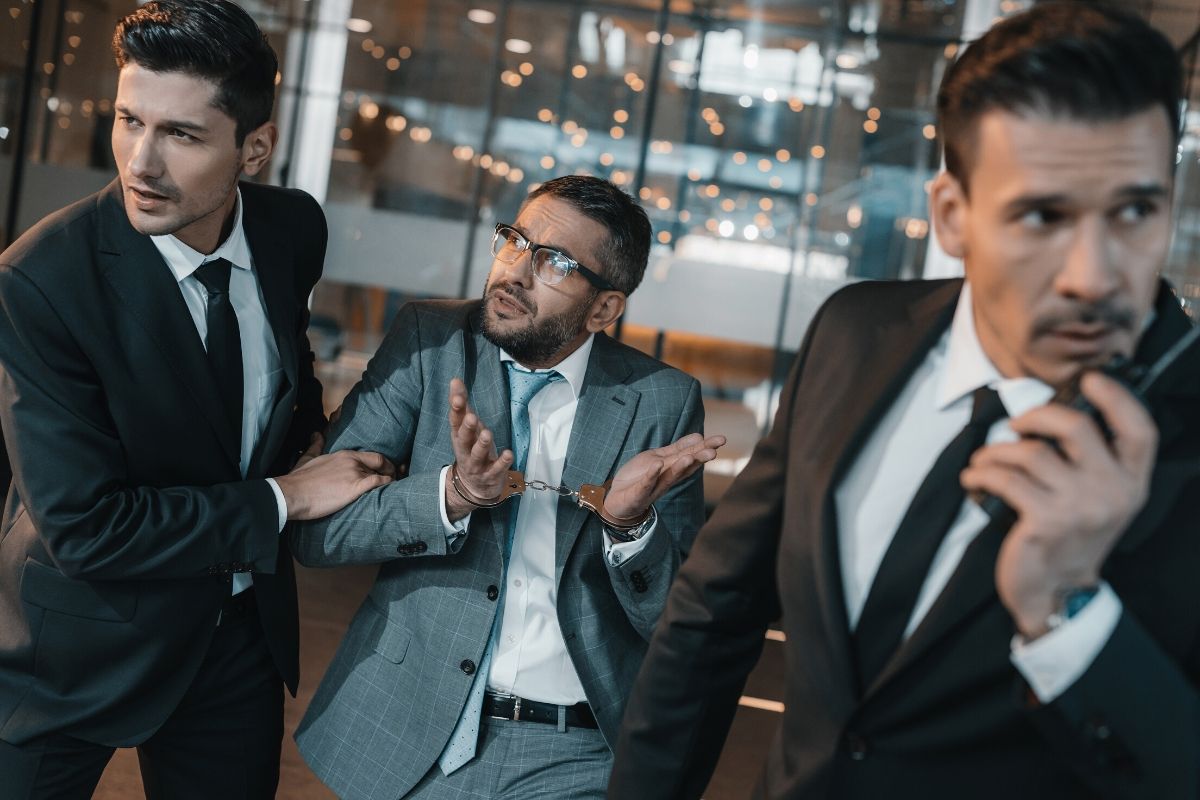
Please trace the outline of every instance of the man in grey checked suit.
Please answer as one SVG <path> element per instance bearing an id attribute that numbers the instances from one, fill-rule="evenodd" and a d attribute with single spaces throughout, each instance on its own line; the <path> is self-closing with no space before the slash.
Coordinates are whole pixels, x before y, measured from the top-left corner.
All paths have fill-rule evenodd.
<path id="1" fill-rule="evenodd" d="M 320 779 L 345 798 L 602 798 L 624 704 L 673 577 L 704 516 L 700 467 L 725 442 L 721 436 L 703 437 L 700 387 L 694 379 L 609 338 L 603 331 L 619 317 L 646 268 L 651 228 L 643 210 L 619 188 L 597 178 L 570 176 L 549 181 L 528 197 L 514 224 L 496 226 L 493 264 L 482 301 L 423 301 L 405 306 L 330 432 L 329 449 L 373 450 L 409 467 L 408 476 L 295 533 L 294 552 L 302 563 L 315 566 L 379 563 L 382 567 L 296 733 L 301 752 Z M 526 480 L 571 488 L 612 483 L 596 514 L 570 498 L 534 489 L 501 503 L 510 468 L 522 471 Z"/>

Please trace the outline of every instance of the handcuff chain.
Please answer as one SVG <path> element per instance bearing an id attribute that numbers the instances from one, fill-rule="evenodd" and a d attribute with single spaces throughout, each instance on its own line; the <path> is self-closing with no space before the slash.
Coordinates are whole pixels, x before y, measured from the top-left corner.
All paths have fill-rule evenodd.
<path id="1" fill-rule="evenodd" d="M 563 497 L 572 498 L 577 498 L 579 493 L 577 490 L 573 490 L 565 486 L 556 486 L 541 480 L 526 480 L 525 483 L 526 488 L 535 489 L 541 491 L 547 491 L 555 493 Z"/>

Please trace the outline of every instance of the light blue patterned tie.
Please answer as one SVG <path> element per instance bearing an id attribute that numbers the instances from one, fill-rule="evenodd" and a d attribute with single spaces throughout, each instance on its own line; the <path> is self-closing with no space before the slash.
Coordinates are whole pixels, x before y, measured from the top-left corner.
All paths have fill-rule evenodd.
<path id="1" fill-rule="evenodd" d="M 437 761 L 444 775 L 449 775 L 470 761 L 476 753 L 483 701 L 491 665 L 495 643 L 502 623 L 504 595 L 502 591 L 496 615 L 485 653 L 477 671 L 464 709 L 446 747 Z M 531 434 L 528 407 L 531 400 L 545 385 L 563 378 L 558 372 L 528 372 L 509 360 L 506 364 L 510 393 L 510 409 L 515 470 L 524 471 L 530 445 Z M 517 502 L 510 500 L 508 534 L 504 552 L 505 571 L 512 547 L 517 517 Z"/>

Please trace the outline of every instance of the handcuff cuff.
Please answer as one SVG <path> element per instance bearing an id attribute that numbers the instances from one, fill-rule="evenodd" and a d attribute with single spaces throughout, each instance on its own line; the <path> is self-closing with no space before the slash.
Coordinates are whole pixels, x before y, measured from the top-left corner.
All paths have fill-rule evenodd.
<path id="1" fill-rule="evenodd" d="M 491 500 L 480 499 L 468 490 L 458 474 L 456 462 L 450 465 L 451 484 L 457 494 L 466 502 L 477 508 L 486 509 L 498 507 L 514 496 L 519 496 L 529 489 L 550 492 L 573 501 L 579 506 L 597 515 L 608 529 L 609 535 L 615 540 L 623 543 L 637 540 L 645 530 L 641 530 L 653 515 L 653 508 L 648 508 L 641 517 L 628 518 L 612 517 L 604 511 L 604 500 L 611 487 L 611 480 L 600 485 L 583 483 L 576 491 L 564 486 L 556 486 L 540 480 L 526 480 L 522 472 L 510 469 L 499 495 Z"/>

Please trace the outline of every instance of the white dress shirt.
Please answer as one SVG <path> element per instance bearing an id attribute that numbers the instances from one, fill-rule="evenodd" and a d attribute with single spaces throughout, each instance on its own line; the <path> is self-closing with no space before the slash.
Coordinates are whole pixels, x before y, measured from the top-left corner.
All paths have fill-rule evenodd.
<path id="1" fill-rule="evenodd" d="M 283 377 L 283 371 L 243 228 L 242 197 L 238 189 L 233 226 L 225 241 L 210 255 L 201 254 L 172 235 L 150 237 L 174 276 L 193 320 L 202 345 L 207 341 L 207 291 L 193 273 L 203 264 L 223 257 L 232 264 L 229 293 L 239 326 L 243 372 L 242 430 L 240 448 L 240 470 L 244 478 L 255 447 L 266 425 Z M 288 516 L 281 490 L 273 479 L 267 479 L 276 497 L 280 532 Z M 237 594 L 253 584 L 250 573 L 234 573 L 233 578 L 233 594 Z"/>
<path id="2" fill-rule="evenodd" d="M 537 701 L 569 706 L 587 699 L 568 652 L 557 618 L 556 547 L 558 494 L 528 489 L 521 497 L 502 599 L 502 619 L 489 674 L 488 689 Z M 552 369 L 565 378 L 549 384 L 533 397 L 529 405 L 531 438 L 524 478 L 560 485 L 579 397 L 582 391 L 594 337 L 589 337 L 580 347 Z M 604 555 L 614 566 L 643 550 L 656 525 L 635 542 L 615 544 L 604 536 Z M 443 494 L 439 506 L 447 537 L 454 538 L 466 531 L 470 516 L 450 524 Z M 516 360 L 501 350 L 501 362 Z M 447 467 L 441 477 L 444 486 Z"/>
<path id="3" fill-rule="evenodd" d="M 1050 387 L 1033 378 L 1004 379 L 981 348 L 974 324 L 970 286 L 964 284 L 950 329 L 925 358 L 873 432 L 835 492 L 843 586 L 850 625 L 856 628 L 872 582 L 908 505 L 942 450 L 970 420 L 973 390 L 988 385 L 998 392 L 1009 417 L 996 422 L 989 431 L 988 443 L 1016 440 L 1008 420 L 1048 401 L 1054 393 Z M 1100 591 L 1076 617 L 1032 642 L 1014 638 L 1012 660 L 1043 703 L 1049 703 L 1066 690 L 1090 665 L 1114 630 L 1123 607 L 1109 585 L 1103 583 Z M 968 545 L 988 522 L 987 514 L 968 498 L 937 551 L 915 605 L 904 635 L 909 636 L 928 612 L 957 567 Z"/>

